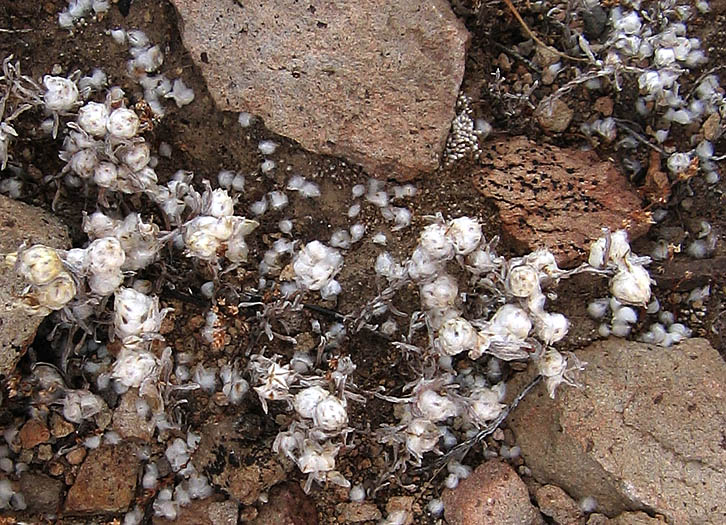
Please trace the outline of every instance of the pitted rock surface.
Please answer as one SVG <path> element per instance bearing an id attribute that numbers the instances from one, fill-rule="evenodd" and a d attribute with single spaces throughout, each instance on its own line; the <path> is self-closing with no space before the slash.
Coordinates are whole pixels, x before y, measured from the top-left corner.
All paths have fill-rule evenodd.
<path id="1" fill-rule="evenodd" d="M 182 19 L 181 33 L 185 45 L 205 77 L 210 94 L 221 110 L 246 111 L 262 117 L 267 128 L 294 140 L 310 151 L 339 156 L 363 166 L 372 175 L 410 178 L 436 169 L 452 122 L 458 90 L 463 79 L 468 32 L 445 0 L 362 0 L 337 2 L 281 0 L 273 2 L 237 2 L 233 0 L 172 0 Z"/>
<path id="2" fill-rule="evenodd" d="M 641 199 L 613 163 L 599 160 L 595 153 L 561 148 L 546 144 L 536 144 L 523 136 L 493 141 L 482 145 L 481 163 L 484 167 L 473 174 L 473 181 L 480 193 L 493 200 L 498 208 L 504 233 L 519 250 L 530 251 L 539 247 L 548 247 L 553 253 L 560 264 L 574 263 L 585 254 L 592 240 L 600 238 L 603 226 L 615 230 L 626 227 L 632 240 L 641 236 L 649 230 L 648 218 L 641 206 Z"/>

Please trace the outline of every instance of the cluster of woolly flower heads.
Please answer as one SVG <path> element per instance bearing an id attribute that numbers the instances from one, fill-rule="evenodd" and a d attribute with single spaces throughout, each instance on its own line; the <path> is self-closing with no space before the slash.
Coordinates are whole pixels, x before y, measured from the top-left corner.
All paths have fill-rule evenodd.
<path id="1" fill-rule="evenodd" d="M 249 250 L 244 238 L 259 226 L 259 222 L 234 215 L 234 199 L 223 189 L 211 190 L 208 186 L 202 197 L 201 208 L 201 214 L 183 225 L 182 230 L 184 244 L 188 255 L 199 259 L 214 262 L 221 254 L 233 263 L 246 262 Z"/>
<path id="2" fill-rule="evenodd" d="M 604 236 L 593 243 L 591 247 L 588 262 L 594 268 L 600 269 L 608 267 L 616 271 L 610 282 L 610 291 L 617 300 L 624 304 L 643 306 L 647 305 L 651 297 L 651 279 L 644 265 L 650 263 L 650 257 L 638 257 L 632 253 L 628 240 L 627 233 L 623 229 L 612 233 L 606 232 Z"/>
<path id="3" fill-rule="evenodd" d="M 28 248 L 7 256 L 6 261 L 15 267 L 16 271 L 29 283 L 29 287 L 21 294 L 22 305 L 31 314 L 46 315 L 52 311 L 63 309 L 75 296 L 77 289 L 75 281 L 71 274 L 66 268 L 57 249 L 42 245 L 35 245 Z"/>

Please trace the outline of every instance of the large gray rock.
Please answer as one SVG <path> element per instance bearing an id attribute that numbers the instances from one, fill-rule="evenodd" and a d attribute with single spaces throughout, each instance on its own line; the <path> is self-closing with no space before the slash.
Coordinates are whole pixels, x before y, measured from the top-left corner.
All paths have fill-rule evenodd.
<path id="1" fill-rule="evenodd" d="M 205 77 L 211 95 L 222 110 L 245 111 L 261 116 L 270 130 L 298 141 L 305 149 L 346 158 L 363 166 L 371 174 L 408 178 L 436 169 L 453 118 L 456 99 L 464 72 L 468 33 L 445 0 L 346 0 L 341 2 L 281 0 L 273 2 L 239 2 L 232 0 L 172 0 L 181 17 L 182 40 Z"/>
<path id="2" fill-rule="evenodd" d="M 66 228 L 53 216 L 39 209 L 0 195 L 0 254 L 14 252 L 24 241 L 29 246 L 36 244 L 43 244 L 57 248 L 70 248 L 70 242 Z M 6 267 L 3 259 L 0 255 L 0 377 L 9 375 L 13 370 L 17 362 L 33 339 L 38 326 L 43 318 L 39 316 L 30 316 L 23 310 L 15 307 L 16 298 L 15 294 L 23 288 L 24 283 L 11 268 Z"/>
<path id="3" fill-rule="evenodd" d="M 625 510 L 641 510 L 662 514 L 669 523 L 726 524 L 726 433 L 726 366 L 717 352 L 704 339 L 692 339 L 668 349 L 615 339 L 598 342 L 577 354 L 579 358 L 589 364 L 580 376 L 583 389 L 561 388 L 552 401 L 540 384 L 520 405 L 509 420 L 527 464 L 539 482 L 557 484 L 575 498 L 592 496 L 597 499 L 600 511 L 613 516 Z"/>

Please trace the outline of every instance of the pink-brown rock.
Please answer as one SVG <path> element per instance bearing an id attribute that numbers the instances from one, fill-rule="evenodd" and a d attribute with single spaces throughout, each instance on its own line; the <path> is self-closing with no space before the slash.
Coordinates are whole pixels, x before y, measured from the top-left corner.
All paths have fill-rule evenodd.
<path id="1" fill-rule="evenodd" d="M 575 501 L 564 491 L 561 488 L 554 485 L 545 485 L 538 488 L 535 495 L 538 506 L 541 513 L 551 518 L 558 525 L 585 525 L 585 518 L 584 514 Z"/>
<path id="2" fill-rule="evenodd" d="M 139 466 L 139 461 L 131 445 L 123 443 L 115 446 L 103 446 L 91 451 L 80 468 L 73 485 L 69 490 L 65 504 L 65 511 L 70 514 L 95 514 L 120 512 L 126 510 L 133 499 L 135 491 Z"/>
<path id="3" fill-rule="evenodd" d="M 672 348 L 663 348 L 615 338 L 593 344 L 576 355 L 588 365 L 578 378 L 583 388 L 561 388 L 553 401 L 541 385 L 535 388 L 514 411 L 509 421 L 528 467 L 539 482 L 557 484 L 577 499 L 592 495 L 597 501 L 599 511 L 611 515 L 630 510 L 646 510 L 663 515 L 668 523 L 695 523 L 713 525 L 726 523 L 726 449 L 724 445 L 724 426 L 726 422 L 726 365 L 717 351 L 704 339 L 689 339 Z M 516 393 L 521 386 L 517 377 L 507 389 Z"/>
<path id="4" fill-rule="evenodd" d="M 343 157 L 362 166 L 372 175 L 410 178 L 436 169 L 453 117 L 456 100 L 464 72 L 468 31 L 453 13 L 447 0 L 345 0 L 340 2 L 281 0 L 273 2 L 237 2 L 233 0 L 172 0 L 181 17 L 182 40 L 205 77 L 210 94 L 220 109 L 249 112 L 262 117 L 268 129 L 293 139 L 310 151 Z"/>
<path id="5" fill-rule="evenodd" d="M 153 420 L 140 414 L 137 409 L 137 402 L 143 401 L 136 389 L 131 389 L 122 395 L 118 406 L 113 413 L 113 429 L 123 438 L 135 438 L 148 443 L 153 437 L 155 426 Z"/>
<path id="6" fill-rule="evenodd" d="M 649 230 L 648 217 L 641 205 L 641 198 L 629 184 L 624 174 L 610 161 L 601 161 L 594 152 L 560 148 L 547 144 L 536 144 L 523 136 L 496 140 L 482 145 L 480 160 L 483 167 L 473 174 L 475 187 L 485 196 L 492 199 L 498 208 L 505 236 L 518 250 L 529 251 L 539 247 L 548 247 L 561 265 L 573 265 L 584 256 L 591 242 L 600 237 L 603 226 L 614 230 L 626 228 L 634 240 Z"/>
<path id="7" fill-rule="evenodd" d="M 466 479 L 460 482 L 455 490 L 446 489 L 442 496 L 446 521 L 450 525 L 531 525 L 543 523 L 542 517 L 530 501 L 528 491 L 524 483 L 509 465 L 497 460 L 490 460 L 481 465 Z"/>

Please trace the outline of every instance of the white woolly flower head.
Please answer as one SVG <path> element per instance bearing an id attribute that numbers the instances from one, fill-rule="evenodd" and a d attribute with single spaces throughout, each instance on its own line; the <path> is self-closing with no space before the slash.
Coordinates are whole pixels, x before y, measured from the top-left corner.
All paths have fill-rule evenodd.
<path id="1" fill-rule="evenodd" d="M 103 137 L 107 132 L 107 123 L 109 116 L 108 108 L 105 104 L 94 102 L 88 102 L 78 110 L 77 124 L 86 132 L 90 135 L 96 137 Z"/>
<path id="2" fill-rule="evenodd" d="M 527 312 L 518 306 L 511 304 L 505 304 L 499 308 L 490 321 L 490 331 L 497 335 L 524 340 L 529 334 L 532 328 L 532 322 Z"/>
<path id="3" fill-rule="evenodd" d="M 627 232 L 624 230 L 618 230 L 612 233 L 607 233 L 592 244 L 588 259 L 588 263 L 595 268 L 602 268 L 610 262 L 620 265 L 624 264 L 626 259 L 631 253 Z"/>
<path id="4" fill-rule="evenodd" d="M 123 265 L 126 257 L 123 249 L 119 241 L 114 237 L 105 237 L 103 238 L 94 240 L 87 249 L 89 266 L 91 272 L 100 275 L 114 273 L 118 271 Z"/>
<path id="5" fill-rule="evenodd" d="M 314 412 L 313 417 L 314 424 L 318 427 L 326 431 L 331 432 L 342 430 L 348 422 L 348 417 L 346 409 L 342 401 L 336 397 L 331 395 L 321 400 L 317 405 Z"/>
<path id="6" fill-rule="evenodd" d="M 79 96 L 79 92 L 76 83 L 69 79 L 61 77 L 46 75 L 43 79 L 43 83 L 45 88 L 44 99 L 46 108 L 50 111 L 68 111 L 72 109 L 78 100 Z"/>
<path id="7" fill-rule="evenodd" d="M 258 395 L 264 411 L 267 412 L 267 400 L 285 400 L 290 398 L 290 387 L 294 382 L 296 378 L 295 373 L 288 365 L 281 365 L 274 361 L 260 356 L 259 358 L 250 362 L 250 368 L 252 368 L 254 382 L 258 385 L 253 388 Z"/>
<path id="8" fill-rule="evenodd" d="M 146 380 L 154 377 L 158 370 L 158 361 L 152 353 L 144 350 L 126 348 L 122 348 L 114 364 L 112 373 L 112 377 L 128 388 L 138 388 Z"/>
<path id="9" fill-rule="evenodd" d="M 343 264 L 343 259 L 338 250 L 327 246 L 319 241 L 313 241 L 302 247 L 293 260 L 293 268 L 296 280 L 301 287 L 310 290 L 320 290 L 329 283 L 340 270 Z"/>
<path id="10" fill-rule="evenodd" d="M 218 218 L 232 216 L 234 213 L 234 199 L 230 197 L 226 190 L 222 189 L 215 189 L 209 194 L 205 194 L 205 205 L 202 211 L 204 214 L 213 216 Z"/>
<path id="11" fill-rule="evenodd" d="M 221 240 L 217 237 L 223 232 L 220 227 L 224 228 L 224 224 L 220 224 L 218 219 L 210 216 L 201 216 L 193 219 L 184 225 L 183 230 L 183 239 L 189 256 L 193 256 L 205 260 L 212 260 L 216 259 L 217 251 L 221 244 Z"/>
<path id="12" fill-rule="evenodd" d="M 460 407 L 453 399 L 448 396 L 441 395 L 432 389 L 426 388 L 417 394 L 415 404 L 415 408 L 423 418 L 435 422 L 443 421 L 450 417 L 457 417 L 460 413 Z"/>
<path id="13" fill-rule="evenodd" d="M 107 132 L 118 138 L 129 139 L 135 136 L 139 130 L 140 120 L 136 113 L 132 110 L 127 108 L 116 108 L 109 116 L 107 123 Z"/>
<path id="14" fill-rule="evenodd" d="M 481 226 L 477 220 L 465 216 L 451 220 L 448 225 L 447 235 L 453 245 L 455 252 L 459 255 L 466 255 L 474 251 L 480 243 L 483 237 Z"/>
<path id="15" fill-rule="evenodd" d="M 432 282 L 424 284 L 420 289 L 420 293 L 422 304 L 425 309 L 448 309 L 454 305 L 458 296 L 458 285 L 455 279 L 451 275 L 445 274 L 439 276 Z"/>
<path id="16" fill-rule="evenodd" d="M 477 344 L 478 335 L 474 327 L 465 319 L 461 317 L 455 317 L 444 322 L 438 332 L 438 344 L 442 352 L 446 355 L 452 356 L 471 349 Z"/>
<path id="17" fill-rule="evenodd" d="M 53 310 L 60 310 L 76 296 L 76 287 L 74 281 L 68 273 L 64 272 L 50 282 L 38 287 L 35 294 L 35 298 L 38 302 L 40 306 Z"/>
<path id="18" fill-rule="evenodd" d="M 495 388 L 480 387 L 474 389 L 469 395 L 468 413 L 474 423 L 480 426 L 485 426 L 499 416 L 506 406 L 500 402 L 503 396 L 503 388 Z"/>
<path id="19" fill-rule="evenodd" d="M 131 288 L 122 288 L 115 293 L 114 306 L 114 327 L 116 336 L 123 340 L 131 335 L 141 337 L 145 334 L 153 334 L 159 331 L 165 312 L 159 310 L 158 298 L 148 296 Z"/>
<path id="20" fill-rule="evenodd" d="M 296 394 L 293 400 L 293 406 L 296 412 L 301 416 L 308 419 L 312 419 L 315 412 L 315 409 L 319 403 L 330 395 L 328 391 L 319 386 L 315 385 L 302 390 Z"/>
<path id="21" fill-rule="evenodd" d="M 631 264 L 626 267 L 619 270 L 612 279 L 610 283 L 610 290 L 614 297 L 623 303 L 644 306 L 649 302 L 651 295 L 651 282 L 650 277 L 647 271 L 643 266 L 635 264 Z"/>
<path id="22" fill-rule="evenodd" d="M 50 247 L 42 245 L 35 245 L 30 248 L 22 251 L 16 264 L 17 271 L 27 280 L 36 285 L 42 285 L 48 283 L 60 275 L 63 270 L 63 264 L 56 250 Z"/>
<path id="23" fill-rule="evenodd" d="M 528 264 L 524 264 L 510 269 L 506 281 L 508 290 L 516 297 L 526 298 L 540 292 L 540 285 L 539 272 L 532 266 Z"/>
<path id="24" fill-rule="evenodd" d="M 566 335 L 569 329 L 569 322 L 563 314 L 559 313 L 551 313 L 547 312 L 542 315 L 538 316 L 536 326 L 537 334 L 546 344 L 550 345 L 563 339 Z"/>
<path id="25" fill-rule="evenodd" d="M 454 254 L 454 246 L 451 239 L 447 235 L 447 225 L 437 222 L 424 228 L 419 237 L 419 247 L 430 256 L 431 259 L 438 260 L 447 260 L 452 258 Z"/>
<path id="26" fill-rule="evenodd" d="M 406 446 L 409 452 L 418 459 L 421 459 L 424 453 L 434 450 L 441 435 L 441 430 L 430 420 L 423 418 L 416 418 L 411 421 L 406 429 Z"/>
<path id="27" fill-rule="evenodd" d="M 303 444 L 301 454 L 297 461 L 298 466 L 302 472 L 307 474 L 317 472 L 327 472 L 335 469 L 335 459 L 339 448 L 328 443 L 321 445 L 311 440 L 305 440 Z"/>

